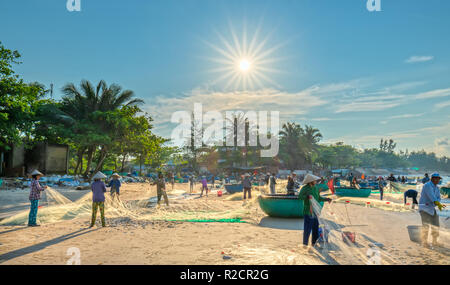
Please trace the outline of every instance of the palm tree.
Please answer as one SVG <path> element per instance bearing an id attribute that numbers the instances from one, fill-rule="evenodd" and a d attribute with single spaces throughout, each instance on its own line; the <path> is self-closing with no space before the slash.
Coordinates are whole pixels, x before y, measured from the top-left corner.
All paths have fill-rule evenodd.
<path id="1" fill-rule="evenodd" d="M 250 145 L 250 140 L 251 136 L 256 137 L 258 132 L 258 126 L 251 124 L 248 118 L 242 113 L 233 114 L 232 118 L 227 118 L 228 124 L 225 128 L 226 134 L 226 141 L 233 141 L 232 153 L 232 157 L 231 161 L 234 162 L 244 161 L 244 166 L 248 166 L 248 158 L 247 154 L 250 149 L 254 149 Z M 239 131 L 242 127 L 244 131 L 244 137 L 242 138 Z"/>
<path id="2" fill-rule="evenodd" d="M 83 155 L 87 149 L 88 159 L 87 165 L 84 176 L 88 175 L 92 162 L 96 148 L 101 144 L 101 150 L 100 161 L 101 163 L 106 155 L 106 146 L 103 141 L 103 138 L 98 136 L 98 129 L 108 129 L 108 126 L 103 125 L 93 118 L 93 114 L 98 111 L 105 112 L 117 110 L 125 106 L 135 106 L 143 103 L 142 99 L 131 99 L 134 95 L 133 91 L 129 90 L 123 90 L 118 84 L 113 84 L 108 87 L 105 81 L 101 80 L 94 89 L 92 83 L 86 80 L 82 80 L 79 89 L 72 83 L 67 84 L 61 89 L 64 94 L 62 101 L 62 111 L 75 120 L 78 124 L 77 130 L 80 136 L 78 151 L 78 161 L 76 171 L 81 164 Z M 97 168 L 100 166 L 98 162 Z"/>
<path id="3" fill-rule="evenodd" d="M 295 170 L 296 167 L 300 165 L 302 161 L 300 145 L 299 143 L 304 133 L 304 131 L 299 124 L 289 122 L 282 125 L 282 129 L 279 133 L 280 137 L 280 145 L 281 151 L 280 155 L 290 170 Z"/>
<path id="4" fill-rule="evenodd" d="M 316 154 L 318 150 L 318 144 L 322 138 L 322 135 L 318 129 L 314 128 L 311 126 L 306 125 L 304 131 L 302 138 L 300 141 L 301 149 L 306 161 L 307 162 L 311 165 L 312 163 L 314 154 Z"/>

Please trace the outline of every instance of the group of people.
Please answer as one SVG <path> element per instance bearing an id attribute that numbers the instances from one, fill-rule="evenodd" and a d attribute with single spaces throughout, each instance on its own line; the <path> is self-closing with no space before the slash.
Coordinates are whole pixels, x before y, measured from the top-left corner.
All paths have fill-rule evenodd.
<path id="1" fill-rule="evenodd" d="M 121 183 L 119 174 L 114 173 L 111 179 L 107 186 L 102 180 L 108 177 L 100 172 L 99 172 L 92 177 L 94 181 L 91 185 L 91 189 L 93 194 L 92 198 L 93 202 L 92 207 L 92 215 L 90 227 L 93 227 L 95 223 L 97 215 L 97 211 L 100 210 L 101 222 L 102 226 L 105 227 L 104 205 L 105 199 L 104 193 L 107 191 L 106 187 L 110 188 L 110 193 L 114 202 L 116 196 L 118 201 L 119 199 Z M 48 187 L 39 185 L 39 180 L 43 175 L 40 171 L 34 170 L 31 174 L 32 177 L 31 182 L 31 189 L 29 197 L 30 203 L 31 204 L 28 222 L 28 226 L 33 227 L 39 226 L 36 221 L 38 208 L 39 208 L 39 201 L 41 198 L 41 193 Z"/>
<path id="2" fill-rule="evenodd" d="M 404 192 L 404 203 L 406 204 L 407 198 L 413 198 L 413 207 L 419 204 L 419 211 L 423 225 L 421 235 L 422 245 L 429 248 L 428 239 L 429 233 L 431 232 L 433 246 L 439 245 L 438 241 L 439 233 L 439 216 L 436 210 L 436 206 L 441 212 L 446 206 L 441 203 L 440 191 L 437 186 L 442 178 L 438 173 L 434 173 L 429 178 L 427 173 L 423 180 L 424 184 L 422 190 L 419 203 L 417 200 L 418 192 L 412 189 Z M 314 210 L 312 198 L 318 203 L 323 202 L 332 202 L 331 198 L 322 197 L 319 190 L 316 185 L 322 178 L 307 173 L 302 182 L 303 186 L 298 195 L 299 199 L 303 201 L 304 205 L 303 209 L 304 221 L 303 243 L 306 247 L 309 242 L 309 238 L 312 233 L 312 245 L 314 246 L 319 238 L 319 222 L 317 214 Z M 93 176 L 93 183 L 91 184 L 92 196 L 92 215 L 90 227 L 95 225 L 98 209 L 100 213 L 102 227 L 105 227 L 104 205 L 106 188 L 110 188 L 110 193 L 114 201 L 115 196 L 119 201 L 121 183 L 118 174 L 114 173 L 111 179 L 107 185 L 101 180 L 107 178 L 103 173 L 99 172 Z M 36 222 L 37 213 L 42 192 L 48 187 L 39 185 L 39 178 L 44 175 L 37 170 L 32 172 L 31 189 L 29 197 L 31 206 L 29 216 L 28 226 L 32 227 L 39 226 Z M 166 182 L 162 173 L 158 173 L 158 178 L 151 185 L 157 185 L 157 204 L 160 205 L 162 196 L 167 206 L 169 206 L 169 200 L 166 191 Z M 251 200 L 251 183 L 250 174 L 245 174 L 242 182 L 244 190 L 244 201 L 247 197 Z M 289 195 L 295 194 L 296 183 L 295 174 L 288 177 L 288 183 L 287 190 Z M 269 178 L 270 192 L 275 195 L 276 176 L 273 173 Z M 202 177 L 202 197 L 204 189 L 208 194 L 208 189 L 206 177 Z M 192 177 L 189 180 L 191 184 L 195 183 Z M 380 187 L 380 193 L 382 193 L 382 187 Z"/>

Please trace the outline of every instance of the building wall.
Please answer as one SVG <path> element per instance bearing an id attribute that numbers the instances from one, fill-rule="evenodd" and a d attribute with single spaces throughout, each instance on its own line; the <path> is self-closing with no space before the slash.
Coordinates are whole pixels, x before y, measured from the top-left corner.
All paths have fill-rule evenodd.
<path id="1" fill-rule="evenodd" d="M 46 152 L 45 171 L 48 173 L 65 173 L 67 172 L 67 168 L 68 160 L 67 162 L 68 154 L 68 147 L 64 145 L 47 145 Z"/>

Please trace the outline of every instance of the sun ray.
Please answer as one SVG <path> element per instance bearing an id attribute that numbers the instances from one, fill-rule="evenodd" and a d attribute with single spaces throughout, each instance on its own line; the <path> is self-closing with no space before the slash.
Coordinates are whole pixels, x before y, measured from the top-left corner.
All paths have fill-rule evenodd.
<path id="1" fill-rule="evenodd" d="M 243 22 L 241 33 L 237 33 L 232 21 L 228 21 L 229 34 L 229 38 L 215 30 L 215 33 L 219 40 L 219 46 L 204 40 L 204 42 L 221 56 L 217 57 L 208 57 L 209 61 L 222 65 L 208 71 L 212 73 L 225 73 L 216 79 L 213 83 L 224 82 L 225 90 L 232 87 L 236 90 L 243 90 L 259 88 L 264 89 L 270 85 L 278 88 L 282 88 L 273 78 L 272 74 L 280 74 L 284 72 L 276 68 L 278 62 L 285 60 L 286 56 L 278 57 L 279 50 L 290 42 L 287 41 L 273 45 L 269 44 L 276 29 L 272 29 L 270 33 L 264 36 L 261 35 L 263 22 L 261 17 L 255 30 L 250 33 L 247 24 L 247 20 Z"/>

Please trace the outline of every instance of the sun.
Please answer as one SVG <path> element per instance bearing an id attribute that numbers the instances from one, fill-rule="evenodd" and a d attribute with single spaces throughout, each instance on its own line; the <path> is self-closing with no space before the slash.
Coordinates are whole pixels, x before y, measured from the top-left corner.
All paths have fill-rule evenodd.
<path id="1" fill-rule="evenodd" d="M 245 59 L 244 59 L 240 61 L 239 66 L 239 67 L 242 72 L 246 72 L 250 70 L 251 65 L 249 61 Z"/>
<path id="2" fill-rule="evenodd" d="M 244 23 L 242 33 L 238 34 L 234 29 L 230 21 L 229 23 L 230 28 L 229 37 L 224 36 L 220 33 L 216 31 L 219 40 L 214 44 L 208 41 L 202 41 L 208 46 L 212 48 L 218 54 L 216 55 L 207 57 L 209 60 L 219 64 L 218 68 L 211 69 L 210 72 L 219 74 L 216 79 L 211 82 L 214 85 L 223 82 L 222 87 L 226 90 L 232 89 L 235 90 L 264 89 L 270 87 L 282 88 L 274 79 L 272 74 L 283 72 L 273 67 L 277 62 L 285 59 L 276 55 L 278 50 L 288 42 L 278 42 L 273 46 L 269 46 L 270 36 L 273 32 L 262 38 L 259 38 L 261 33 L 261 21 L 252 37 L 247 37 L 247 27 Z"/>

